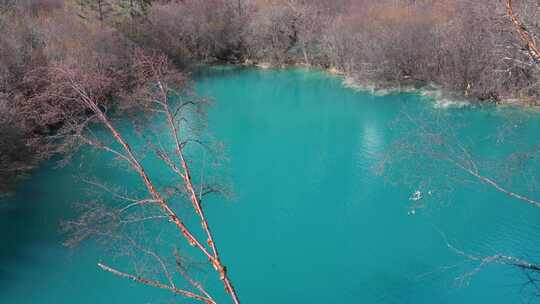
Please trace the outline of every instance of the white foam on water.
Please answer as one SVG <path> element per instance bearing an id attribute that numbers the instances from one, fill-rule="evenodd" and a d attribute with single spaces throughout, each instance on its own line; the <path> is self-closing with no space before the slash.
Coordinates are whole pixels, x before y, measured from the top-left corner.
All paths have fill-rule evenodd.
<path id="1" fill-rule="evenodd" d="M 465 107 L 470 106 L 470 101 L 452 99 L 446 98 L 442 98 L 440 99 L 436 99 L 435 102 L 434 107 L 437 108 L 444 108 L 442 109 L 451 108 L 461 108 Z"/>
<path id="2" fill-rule="evenodd" d="M 353 77 L 347 76 L 345 78 L 344 76 L 342 83 L 344 87 L 351 89 L 355 91 L 363 91 L 374 92 L 375 90 L 375 86 L 370 84 L 360 84 L 362 83 Z"/>
<path id="3" fill-rule="evenodd" d="M 273 65 L 270 63 L 266 62 L 262 62 L 255 65 L 258 66 L 256 67 L 263 69 L 269 69 L 273 68 Z"/>
<path id="4" fill-rule="evenodd" d="M 460 97 L 456 94 L 448 93 L 434 86 L 430 86 L 427 88 L 419 90 L 419 94 L 433 101 L 434 108 L 444 109 L 451 108 L 460 108 L 467 107 L 471 105 L 471 101 L 466 99 L 465 97 Z"/>
<path id="5" fill-rule="evenodd" d="M 415 88 L 405 87 L 400 88 L 398 87 L 380 87 L 371 82 L 365 81 L 361 81 L 356 78 L 348 76 L 343 77 L 342 85 L 347 88 L 351 89 L 358 92 L 368 92 L 376 96 L 385 96 L 398 93 L 405 92 L 413 92 Z"/>
<path id="6" fill-rule="evenodd" d="M 344 87 L 360 92 L 368 92 L 376 96 L 385 96 L 398 93 L 415 93 L 426 98 L 433 103 L 434 108 L 442 109 L 453 108 L 461 108 L 471 106 L 471 101 L 464 97 L 450 92 L 446 92 L 435 85 L 429 85 L 424 88 L 419 89 L 412 86 L 408 86 L 384 88 L 378 87 L 374 83 L 360 81 L 356 78 L 349 76 L 343 77 L 342 83 Z"/>

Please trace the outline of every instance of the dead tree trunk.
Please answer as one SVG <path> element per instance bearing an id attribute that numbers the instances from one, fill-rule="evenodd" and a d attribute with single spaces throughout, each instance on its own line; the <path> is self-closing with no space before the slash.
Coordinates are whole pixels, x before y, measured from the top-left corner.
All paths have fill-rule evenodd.
<path id="1" fill-rule="evenodd" d="M 507 0 L 506 5 L 507 9 L 507 13 L 511 19 L 521 40 L 526 44 L 529 51 L 531 55 L 536 63 L 540 63 L 540 51 L 538 48 L 536 43 L 529 32 L 527 28 L 518 18 L 515 13 L 513 9 L 513 0 Z"/>

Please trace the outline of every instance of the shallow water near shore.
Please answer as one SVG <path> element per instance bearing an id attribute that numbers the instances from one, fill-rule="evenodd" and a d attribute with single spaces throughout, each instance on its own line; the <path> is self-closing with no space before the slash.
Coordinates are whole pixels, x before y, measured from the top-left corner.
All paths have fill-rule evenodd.
<path id="1" fill-rule="evenodd" d="M 540 210 L 485 187 L 476 188 L 455 184 L 448 200 L 427 200 L 422 208 L 415 208 L 410 198 L 418 189 L 412 186 L 392 185 L 374 171 L 382 154 L 409 126 L 391 124 L 405 112 L 430 118 L 444 115 L 450 121 L 470 123 L 464 130 L 476 145 L 476 152 L 496 157 L 509 151 L 515 144 L 489 146 L 486 137 L 518 116 L 520 132 L 512 138 L 520 144 L 539 142 L 540 115 L 513 108 L 479 107 L 440 108 L 432 97 L 411 93 L 378 96 L 344 87 L 340 78 L 305 69 L 265 70 L 246 68 L 214 68 L 195 74 L 197 92 L 214 100 L 207 122 L 214 137 L 224 142 L 229 162 L 227 170 L 234 186 L 234 201 L 212 200 L 205 205 L 223 258 L 243 303 L 515 303 L 532 298 L 521 288 L 526 279 L 521 271 L 501 265 L 487 266 L 468 280 L 458 280 L 476 268 L 447 247 L 447 241 L 465 251 L 481 255 L 505 254 L 534 259 L 540 252 Z M 106 177 L 108 181 L 129 182 L 123 172 L 109 163 L 103 155 L 84 150 L 66 167 L 55 170 L 53 162 L 44 165 L 20 185 L 17 194 L 0 202 L 0 303 L 192 303 L 182 298 L 173 298 L 165 292 L 138 285 L 99 270 L 95 263 L 110 259 L 90 243 L 78 251 L 71 252 L 60 245 L 64 237 L 59 230 L 59 222 L 76 214 L 71 205 L 87 195 L 84 186 L 73 177 L 85 174 Z M 391 173 L 399 176 L 406 167 L 396 164 Z M 217 281 L 210 272 L 208 284 Z M 218 298 L 224 304 L 227 298 L 221 294 Z"/>

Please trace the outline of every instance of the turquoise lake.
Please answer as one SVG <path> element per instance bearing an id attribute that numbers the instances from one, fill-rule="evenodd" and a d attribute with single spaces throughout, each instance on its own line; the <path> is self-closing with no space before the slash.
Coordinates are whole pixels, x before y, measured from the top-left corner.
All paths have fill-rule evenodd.
<path id="1" fill-rule="evenodd" d="M 517 303 L 536 300 L 524 285 L 526 278 L 521 270 L 502 265 L 489 265 L 467 280 L 458 279 L 478 266 L 447 248 L 447 241 L 465 252 L 480 255 L 507 254 L 536 261 L 540 254 L 540 209 L 505 195 L 479 183 L 453 181 L 442 190 L 434 184 L 422 189 L 425 197 L 420 204 L 410 199 L 419 186 L 391 182 L 375 168 L 395 140 L 421 132 L 400 118 L 405 113 L 431 121 L 444 117 L 446 122 L 455 122 L 459 138 L 468 143 L 475 155 L 486 157 L 493 163 L 503 163 L 511 151 L 540 144 L 540 114 L 531 110 L 478 106 L 440 107 L 435 98 L 416 93 L 374 94 L 345 87 L 341 79 L 321 72 L 300 69 L 268 70 L 233 68 L 216 68 L 195 76 L 197 93 L 214 100 L 208 119 L 209 131 L 223 143 L 229 160 L 226 171 L 234 189 L 234 198 L 228 201 L 215 198 L 207 204 L 207 212 L 225 263 L 243 303 L 462 303 Z M 129 183 L 128 179 L 102 155 L 82 149 L 68 166 L 58 169 L 53 162 L 45 164 L 21 183 L 15 196 L 0 201 L 0 304 L 46 303 L 192 303 L 182 298 L 174 298 L 166 292 L 132 283 L 99 270 L 96 263 L 113 261 L 91 242 L 75 252 L 63 247 L 59 223 L 76 215 L 71 205 L 89 194 L 75 177 L 86 175 L 102 176 L 110 181 Z M 411 163 L 396 162 L 386 173 L 394 180 L 415 170 Z M 455 168 L 440 166 L 439 172 L 417 171 L 428 178 L 432 173 L 435 180 L 455 175 Z M 528 188 L 518 178 L 507 182 L 518 190 L 538 199 L 538 188 Z M 512 141 L 500 141 L 493 135 L 510 124 L 513 128 Z M 540 173 L 540 166 L 527 166 L 527 172 Z M 436 162 L 423 155 L 419 162 Z M 427 190 L 440 195 L 427 198 Z M 223 296 L 216 296 L 221 303 L 228 303 Z M 217 280 L 209 273 L 209 284 Z"/>

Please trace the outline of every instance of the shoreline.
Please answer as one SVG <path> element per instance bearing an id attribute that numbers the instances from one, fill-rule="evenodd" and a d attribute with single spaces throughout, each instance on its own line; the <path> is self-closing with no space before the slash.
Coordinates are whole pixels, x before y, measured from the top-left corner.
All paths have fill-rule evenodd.
<path id="1" fill-rule="evenodd" d="M 413 93 L 434 98 L 440 108 L 453 107 L 462 107 L 470 105 L 494 105 L 498 107 L 518 107 L 526 109 L 540 109 L 540 100 L 534 100 L 529 97 L 500 97 L 500 100 L 482 99 L 462 93 L 453 92 L 444 88 L 444 86 L 436 83 L 423 83 L 419 80 L 409 80 L 399 84 L 379 83 L 365 79 L 363 80 L 353 76 L 345 71 L 339 69 L 335 67 L 325 67 L 309 65 L 302 63 L 295 63 L 278 65 L 265 61 L 259 61 L 248 59 L 240 63 L 223 63 L 227 65 L 246 67 L 251 67 L 264 70 L 273 69 L 283 69 L 293 67 L 320 70 L 330 75 L 342 78 L 342 83 L 346 87 L 356 91 L 368 92 L 378 96 L 382 96 L 399 93 Z"/>

